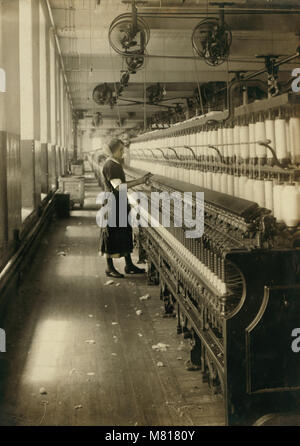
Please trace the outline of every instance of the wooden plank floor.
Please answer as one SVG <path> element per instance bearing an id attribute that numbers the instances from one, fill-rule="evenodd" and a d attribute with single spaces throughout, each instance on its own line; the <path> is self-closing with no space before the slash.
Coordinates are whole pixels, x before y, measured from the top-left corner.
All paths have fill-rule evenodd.
<path id="1" fill-rule="evenodd" d="M 96 210 L 95 197 L 100 190 L 89 174 L 86 179 L 85 209 L 72 211 L 70 219 L 55 221 L 44 238 L 30 268 L 26 274 L 16 295 L 11 296 L 5 320 L 1 323 L 7 334 L 7 353 L 0 353 L 0 425 L 42 425 L 75 426 L 79 425 L 128 426 L 137 425 L 154 426 L 224 425 L 224 409 L 221 397 L 212 395 L 207 385 L 201 381 L 201 373 L 186 371 L 185 362 L 189 357 L 189 341 L 176 334 L 176 319 L 162 319 L 162 304 L 160 300 L 158 287 L 147 286 L 145 276 L 135 276 L 114 281 L 113 285 L 105 285 L 107 279 L 104 273 L 106 259 L 98 256 L 97 249 L 98 228 L 95 221 Z M 166 352 L 156 351 L 151 347 L 159 342 L 169 345 Z M 122 272 L 124 259 L 114 261 L 118 269 Z M 150 293 L 151 299 L 142 302 L 138 297 Z M 41 396 L 40 391 L 43 387 L 47 393 Z M 143 310 L 141 315 L 136 314 L 136 310 Z"/>

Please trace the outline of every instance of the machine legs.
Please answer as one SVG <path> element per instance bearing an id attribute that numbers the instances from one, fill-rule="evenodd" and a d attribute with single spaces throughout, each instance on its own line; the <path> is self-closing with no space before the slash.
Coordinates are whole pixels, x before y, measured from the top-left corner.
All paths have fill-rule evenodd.
<path id="1" fill-rule="evenodd" d="M 148 285 L 159 285 L 159 274 L 155 267 L 151 261 L 148 261 L 148 266 L 147 275 Z"/>
<path id="2" fill-rule="evenodd" d="M 213 394 L 223 393 L 224 385 L 220 376 L 216 365 L 205 343 L 200 337 L 191 324 L 189 324 L 189 319 L 185 313 L 183 312 L 180 304 L 174 296 L 169 286 L 165 281 L 160 271 L 154 263 L 151 258 L 148 257 L 148 267 L 147 276 L 149 285 L 160 285 L 160 299 L 163 301 L 164 309 L 162 317 L 177 317 L 177 327 L 176 325 L 177 334 L 183 334 L 184 339 L 190 339 L 191 348 L 190 353 L 190 358 L 186 363 L 186 367 L 188 371 L 201 371 L 202 375 L 202 381 L 207 382 Z M 144 256 L 146 252 L 142 247 L 139 255 Z M 159 258 L 156 260 L 160 263 Z"/>
<path id="3" fill-rule="evenodd" d="M 164 306 L 164 312 L 163 317 L 176 317 L 176 313 L 174 311 L 174 306 L 175 300 L 172 295 L 169 291 L 167 287 L 167 286 L 162 284 L 161 286 L 160 293 L 160 299 L 163 300 Z"/>

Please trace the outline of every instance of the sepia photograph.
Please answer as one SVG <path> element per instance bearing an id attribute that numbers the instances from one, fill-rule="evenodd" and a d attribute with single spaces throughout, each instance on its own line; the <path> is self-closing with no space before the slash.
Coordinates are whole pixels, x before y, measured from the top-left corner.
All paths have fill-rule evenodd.
<path id="1" fill-rule="evenodd" d="M 95 427 L 99 428 L 99 440 L 138 443 L 145 441 L 200 441 L 203 427 L 248 428 L 300 426 L 300 0 L 0 0 L 0 427 Z"/>

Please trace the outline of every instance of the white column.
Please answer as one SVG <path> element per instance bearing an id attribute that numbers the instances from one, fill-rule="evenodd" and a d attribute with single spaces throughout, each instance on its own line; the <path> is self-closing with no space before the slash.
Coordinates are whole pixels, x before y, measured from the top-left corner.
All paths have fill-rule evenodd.
<path id="1" fill-rule="evenodd" d="M 2 48 L 3 67 L 6 73 L 6 91 L 2 97 L 4 100 L 4 111 L 5 115 L 1 125 L 4 132 L 3 136 L 2 153 L 6 159 L 5 171 L 1 172 L 1 177 L 4 182 L 6 190 L 2 189 L 3 197 L 7 204 L 7 240 L 10 245 L 14 238 L 14 230 L 20 229 L 21 223 L 21 197 L 20 152 L 20 59 L 19 55 L 20 51 L 19 39 L 20 21 L 20 2 L 17 0 L 3 0 L 2 5 L 1 17 L 2 19 L 2 34 L 1 38 Z"/>
<path id="2" fill-rule="evenodd" d="M 1 131 L 5 130 L 6 126 L 5 113 L 5 92 L 3 91 L 3 87 L 5 87 L 4 90 L 6 90 L 6 74 L 3 63 L 3 50 L 2 48 L 3 44 L 3 40 L 2 17 L 3 11 L 2 2 L 0 2 L 0 68 L 2 71 L 1 79 L 5 81 L 5 85 L 1 85 L 0 92 L 0 131 Z"/>
<path id="3" fill-rule="evenodd" d="M 65 88 L 63 75 L 61 69 L 60 72 L 60 119 L 61 139 L 61 147 L 65 147 L 65 112 L 64 108 Z"/>
<path id="4" fill-rule="evenodd" d="M 33 135 L 34 143 L 34 183 L 35 187 L 34 191 L 35 195 L 34 199 L 36 208 L 39 205 L 41 200 L 41 185 L 42 179 L 41 160 L 42 156 L 41 152 L 40 131 L 40 54 L 40 17 L 39 0 L 31 0 L 32 16 L 32 59 L 33 75 L 32 79 L 33 83 L 33 119 L 34 137 Z"/>
<path id="5" fill-rule="evenodd" d="M 4 35 L 3 37 L 2 17 L 3 11 L 2 2 L 0 2 L 0 69 L 2 70 L 2 74 L 1 79 L 5 78 L 5 91 L 6 89 L 6 74 L 3 63 L 3 41 Z M 5 109 L 5 93 L 3 90 L 4 85 L 2 86 L 1 84 L 0 93 L 0 132 L 6 130 Z"/>
<path id="6" fill-rule="evenodd" d="M 47 76 L 47 63 L 46 56 L 47 58 L 46 39 L 46 20 L 44 10 L 41 4 L 39 6 L 40 28 L 40 91 L 40 139 L 41 143 L 47 143 L 48 140 L 47 135 L 47 128 L 48 110 L 47 105 L 48 101 Z"/>
<path id="7" fill-rule="evenodd" d="M 55 44 L 53 35 L 50 31 L 50 100 L 51 108 L 50 106 L 51 112 L 51 144 L 55 146 L 56 142 L 56 59 Z"/>
<path id="8" fill-rule="evenodd" d="M 6 170 L 6 148 L 4 140 L 4 133 L 6 125 L 5 118 L 5 93 L 0 88 L 0 157 L 0 267 L 4 257 L 7 238 L 7 193 Z M 0 1 L 0 68 L 4 70 L 3 72 L 6 74 L 3 66 L 3 50 L 2 52 L 3 40 L 2 17 L 3 11 L 2 4 Z"/>
<path id="9" fill-rule="evenodd" d="M 40 125 L 41 158 L 41 193 L 48 193 L 49 180 L 48 175 L 49 172 L 48 151 L 48 102 L 50 99 L 48 92 L 47 73 L 47 43 L 46 41 L 47 31 L 45 11 L 41 3 L 39 3 L 39 39 L 40 43 L 39 48 L 39 71 L 40 77 L 39 81 L 40 93 L 40 114 L 39 112 Z"/>
<path id="10" fill-rule="evenodd" d="M 19 38 L 20 52 L 19 56 L 20 64 L 20 132 L 21 145 L 20 147 L 21 165 L 22 189 L 22 198 L 23 218 L 27 215 L 27 211 L 33 210 L 35 206 L 35 176 L 34 167 L 35 163 L 34 156 L 34 106 L 33 102 L 34 98 L 33 87 L 33 44 L 32 31 L 33 27 L 32 16 L 32 5 L 31 0 L 19 0 L 20 13 L 19 28 Z"/>
<path id="11" fill-rule="evenodd" d="M 51 146 L 50 179 L 50 184 L 52 189 L 56 188 L 57 173 L 56 166 L 56 145 L 57 141 L 56 122 L 56 54 L 55 43 L 53 33 L 50 29 L 49 31 L 49 57 L 50 65 L 49 69 L 50 73 L 50 138 Z"/>
<path id="12" fill-rule="evenodd" d="M 57 135 L 56 142 L 59 147 L 61 146 L 61 117 L 60 96 L 60 70 L 58 57 L 56 56 L 56 69 L 55 73 L 56 83 L 56 123 Z"/>
<path id="13" fill-rule="evenodd" d="M 33 99 L 34 95 L 33 88 L 33 66 L 32 59 L 33 61 L 32 40 L 32 9 L 31 0 L 19 0 L 20 16 L 19 36 L 20 54 L 20 107 L 21 129 L 21 140 L 34 140 L 34 116 Z"/>

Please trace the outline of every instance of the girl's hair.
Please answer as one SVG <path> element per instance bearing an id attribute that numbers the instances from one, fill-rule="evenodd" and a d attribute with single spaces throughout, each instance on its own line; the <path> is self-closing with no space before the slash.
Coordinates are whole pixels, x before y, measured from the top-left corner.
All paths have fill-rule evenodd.
<path id="1" fill-rule="evenodd" d="M 122 140 L 115 138 L 111 140 L 108 145 L 110 152 L 113 154 L 117 151 L 121 143 L 123 146 L 123 144 Z"/>

